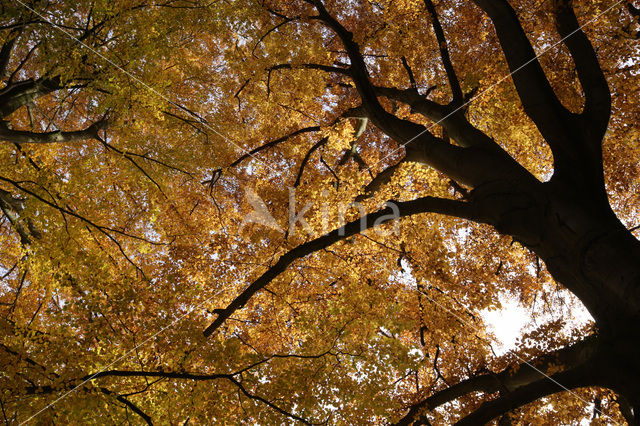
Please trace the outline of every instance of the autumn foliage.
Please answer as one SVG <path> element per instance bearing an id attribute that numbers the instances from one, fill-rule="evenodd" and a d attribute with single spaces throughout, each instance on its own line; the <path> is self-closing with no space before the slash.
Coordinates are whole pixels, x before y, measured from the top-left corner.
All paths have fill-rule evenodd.
<path id="1" fill-rule="evenodd" d="M 638 103 L 639 13 L 633 2 L 596 0 L 472 0 L 264 0 L 54 1 L 17 0 L 0 3 L 0 415 L 6 424 L 241 424 L 455 424 L 574 424 L 586 419 L 595 424 L 639 424 L 640 399 L 637 336 L 640 323 L 640 244 L 636 239 L 640 204 Z M 531 319 L 514 349 L 502 352 L 485 313 L 501 309 L 506 301 L 517 301 Z M 259 205 L 273 219 L 268 224 L 247 220 Z M 395 213 L 394 219 L 373 227 L 376 218 Z"/>

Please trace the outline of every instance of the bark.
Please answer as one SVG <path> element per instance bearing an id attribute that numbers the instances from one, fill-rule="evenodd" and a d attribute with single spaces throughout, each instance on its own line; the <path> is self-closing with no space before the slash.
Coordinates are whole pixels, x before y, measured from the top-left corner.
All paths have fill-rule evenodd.
<path id="1" fill-rule="evenodd" d="M 0 141 L 4 141 L 19 144 L 31 143 L 38 144 L 61 143 L 65 143 L 83 141 L 89 139 L 98 139 L 98 134 L 99 130 L 107 126 L 107 120 L 101 120 L 82 130 L 74 131 L 57 131 L 41 133 L 11 129 L 5 124 L 0 121 Z"/>
<path id="2" fill-rule="evenodd" d="M 0 90 L 0 117 L 5 118 L 20 108 L 30 103 L 36 99 L 43 96 L 61 89 L 62 87 L 61 82 L 59 78 L 42 78 L 35 80 L 27 80 L 11 84 Z"/>

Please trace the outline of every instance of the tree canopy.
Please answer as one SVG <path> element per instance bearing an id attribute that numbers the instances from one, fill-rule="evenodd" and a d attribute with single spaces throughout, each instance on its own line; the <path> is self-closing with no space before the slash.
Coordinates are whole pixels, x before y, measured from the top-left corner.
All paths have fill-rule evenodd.
<path id="1" fill-rule="evenodd" d="M 0 411 L 4 423 L 223 424 L 532 424 L 640 424 L 640 350 L 635 343 L 640 336 L 639 123 L 640 11 L 633 2 L 608 0 L 378 0 L 117 0 L 18 0 L 0 2 L 0 366 Z M 525 307 L 531 322 L 513 349 L 502 353 L 485 313 L 500 310 L 507 299 Z M 591 316 L 585 323 L 577 313 L 587 310 Z"/>

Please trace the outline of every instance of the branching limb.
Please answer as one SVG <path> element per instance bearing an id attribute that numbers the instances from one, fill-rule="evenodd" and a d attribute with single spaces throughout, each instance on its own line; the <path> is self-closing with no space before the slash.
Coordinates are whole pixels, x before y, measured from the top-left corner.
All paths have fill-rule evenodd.
<path id="1" fill-rule="evenodd" d="M 237 386 L 244 395 L 250 399 L 255 400 L 261 402 L 276 411 L 285 416 L 298 421 L 302 423 L 307 425 L 311 425 L 312 423 L 305 419 L 287 411 L 270 401 L 258 395 L 251 393 L 244 387 L 240 381 L 232 377 L 226 378 Z"/>
<path id="2" fill-rule="evenodd" d="M 388 207 L 373 213 L 364 216 L 324 235 L 300 245 L 280 257 L 277 262 L 252 283 L 225 308 L 217 311 L 218 317 L 203 333 L 207 338 L 220 327 L 232 314 L 243 307 L 255 294 L 266 286 L 295 261 L 363 231 L 398 218 L 423 213 L 431 212 L 480 221 L 476 215 L 472 204 L 453 200 L 431 197 L 424 197 L 417 200 L 393 203 L 395 208 Z"/>
<path id="3" fill-rule="evenodd" d="M 382 96 L 404 103 L 410 106 L 413 111 L 422 115 L 432 121 L 442 126 L 450 137 L 456 141 L 461 147 L 480 146 L 498 148 L 493 140 L 470 123 L 464 116 L 462 111 L 455 111 L 455 108 L 440 104 L 429 99 L 413 90 L 401 89 L 386 87 L 375 87 L 376 92 Z"/>
<path id="4" fill-rule="evenodd" d="M 610 93 L 594 51 L 587 38 L 580 29 L 569 0 L 556 0 L 557 26 L 574 60 L 586 98 L 585 108 L 582 115 L 573 114 L 561 104 L 549 82 L 522 27 L 514 10 L 507 0 L 473 0 L 491 19 L 510 69 L 512 78 L 526 114 L 532 119 L 553 152 L 554 162 L 554 181 L 562 181 L 571 186 L 589 188 L 589 194 L 584 194 L 598 203 L 608 203 L 605 189 L 602 165 L 601 142 L 607 127 L 610 111 Z"/>
<path id="5" fill-rule="evenodd" d="M 118 395 L 115 393 L 105 388 L 100 388 L 100 391 L 104 394 L 113 397 L 120 402 L 124 403 L 124 404 L 143 419 L 147 425 L 152 426 L 153 424 L 151 417 L 143 411 L 136 405 L 122 395 Z"/>
<path id="6" fill-rule="evenodd" d="M 113 237 L 108 234 L 108 232 L 112 232 L 127 237 L 146 242 L 153 245 L 165 245 L 165 243 L 149 240 L 143 237 L 138 236 L 113 228 L 97 224 L 85 217 L 67 208 L 58 205 L 47 200 L 36 193 L 24 187 L 21 183 L 5 177 L 0 176 L 0 181 L 6 182 L 22 192 L 31 196 L 50 207 L 51 207 L 57 210 L 61 213 L 74 217 L 103 233 L 113 240 Z"/>
<path id="7" fill-rule="evenodd" d="M 258 401 L 268 406 L 279 413 L 305 424 L 312 424 L 303 418 L 287 411 L 270 401 L 256 394 L 249 392 L 239 378 L 243 373 L 274 359 L 285 359 L 289 358 L 306 359 L 318 359 L 329 355 L 336 356 L 333 350 L 338 339 L 338 335 L 329 349 L 321 353 L 309 355 L 289 354 L 275 354 L 264 358 L 248 366 L 231 373 L 221 374 L 202 374 L 183 372 L 159 371 L 127 370 L 107 370 L 88 375 L 81 378 L 63 383 L 66 390 L 72 392 L 88 382 L 108 377 L 147 378 L 200 381 L 227 380 L 231 382 L 246 396 L 250 399 Z M 138 408 L 125 398 L 133 394 L 118 395 L 102 387 L 97 387 L 102 393 L 112 396 L 116 396 L 116 399 L 124 403 L 142 417 L 150 424 L 150 417 L 146 415 Z M 43 386 L 30 386 L 23 390 L 28 395 L 40 395 L 53 393 L 62 389 L 58 387 L 47 385 Z M 26 357 L 10 349 L 4 345 L 0 345 L 9 353 L 25 360 L 45 372 L 48 370 Z M 52 373 L 55 378 L 60 379 L 58 374 Z M 144 391 L 149 389 L 149 383 Z"/>
<path id="8" fill-rule="evenodd" d="M 371 197 L 385 185 L 390 182 L 393 175 L 400 166 L 407 161 L 406 157 L 397 163 L 393 165 L 388 167 L 381 172 L 377 175 L 365 186 L 363 194 L 356 197 L 356 201 L 359 202 Z"/>
<path id="9" fill-rule="evenodd" d="M 463 155 L 462 150 L 431 134 L 427 128 L 411 121 L 399 118 L 385 110 L 377 99 L 378 93 L 370 80 L 367 68 L 359 47 L 353 39 L 353 34 L 349 31 L 329 13 L 320 0 L 304 0 L 316 8 L 318 15 L 310 18 L 319 21 L 334 31 L 341 41 L 350 59 L 351 77 L 360 96 L 367 117 L 380 129 L 397 142 L 403 144 L 408 154 L 422 162 L 466 184 L 473 186 L 496 176 L 486 176 L 496 170 L 510 169 L 510 165 L 497 167 L 486 164 L 482 165 L 482 156 L 475 153 L 468 155 Z M 508 157 L 503 155 L 500 162 Z"/>
<path id="10" fill-rule="evenodd" d="M 59 77 L 47 79 L 43 78 L 36 80 L 27 80 L 13 83 L 0 90 L 0 117 L 5 118 L 21 107 L 26 105 L 38 98 L 64 88 Z"/>
<path id="11" fill-rule="evenodd" d="M 310 127 L 302 128 L 282 137 L 266 143 L 245 153 L 228 166 L 226 168 L 231 168 L 236 166 L 245 160 L 266 149 L 271 148 L 296 136 L 306 133 L 317 132 L 321 130 L 321 126 L 312 126 Z"/>
<path id="12" fill-rule="evenodd" d="M 252 56 L 256 57 L 255 52 L 258 46 L 261 44 L 263 40 L 267 37 L 273 32 L 277 31 L 282 26 L 294 21 L 298 20 L 301 16 L 297 16 L 293 17 L 285 17 L 283 18 L 284 20 L 270 29 L 264 34 L 261 36 L 254 46 L 252 50 Z"/>

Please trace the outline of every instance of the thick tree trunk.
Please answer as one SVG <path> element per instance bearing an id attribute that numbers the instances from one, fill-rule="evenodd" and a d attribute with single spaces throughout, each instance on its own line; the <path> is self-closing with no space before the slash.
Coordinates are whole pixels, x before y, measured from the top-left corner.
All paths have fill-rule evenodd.
<path id="1" fill-rule="evenodd" d="M 545 262 L 552 276 L 579 297 L 593 316 L 603 334 L 612 332 L 622 325 L 640 320 L 640 243 L 619 221 L 608 205 L 554 181 L 537 184 L 526 183 L 521 185 L 499 181 L 480 186 L 474 190 L 473 196 L 481 215 L 500 232 L 511 236 L 538 254 Z"/>
<path id="2" fill-rule="evenodd" d="M 478 186 L 472 193 L 473 200 L 483 217 L 501 233 L 509 235 L 536 253 L 545 263 L 552 276 L 576 295 L 584 304 L 595 320 L 600 343 L 593 357 L 593 384 L 608 387 L 622 394 L 637 411 L 640 406 L 640 347 L 637 343 L 640 339 L 640 243 L 621 223 L 606 202 L 557 180 L 545 183 L 524 183 L 497 181 Z"/>

